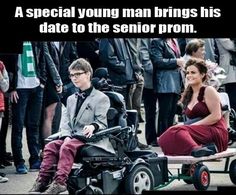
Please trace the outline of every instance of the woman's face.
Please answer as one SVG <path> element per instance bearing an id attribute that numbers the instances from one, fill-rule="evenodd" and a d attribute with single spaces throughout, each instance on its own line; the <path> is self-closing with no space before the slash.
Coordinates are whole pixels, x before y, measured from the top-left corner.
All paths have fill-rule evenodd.
<path id="1" fill-rule="evenodd" d="M 205 75 L 206 74 L 201 74 L 196 66 L 192 65 L 188 67 L 187 66 L 186 75 L 186 80 L 188 85 L 192 86 L 201 84 L 204 81 L 202 81 Z"/>
<path id="2" fill-rule="evenodd" d="M 199 47 L 197 51 L 196 52 L 192 52 L 192 57 L 203 59 L 205 59 L 205 47 L 203 46 L 204 47 Z"/>

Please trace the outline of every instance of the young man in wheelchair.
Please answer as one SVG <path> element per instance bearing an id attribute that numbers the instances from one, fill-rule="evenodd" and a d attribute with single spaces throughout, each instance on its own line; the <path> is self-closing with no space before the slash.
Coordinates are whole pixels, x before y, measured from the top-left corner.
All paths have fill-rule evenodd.
<path id="1" fill-rule="evenodd" d="M 88 138 L 92 136 L 94 132 L 107 128 L 107 112 L 110 106 L 109 98 L 103 93 L 95 89 L 91 84 L 91 80 L 93 71 L 89 63 L 81 58 L 74 61 L 69 68 L 69 75 L 74 85 L 79 88 L 79 92 L 68 97 L 67 102 L 67 107 L 63 113 L 61 122 L 59 139 L 48 143 L 45 147 L 43 159 L 38 176 L 30 192 L 32 193 L 39 192 L 43 192 L 46 194 L 58 194 L 67 190 L 66 182 L 78 150 L 78 149 L 85 144 L 80 140 L 76 138 L 76 135 L 83 135 Z M 115 153 L 115 152 L 107 137 L 102 139 L 103 140 L 91 143 L 86 143 L 103 149 L 111 153 Z M 52 168 L 54 164 L 57 164 L 57 168 L 56 172 L 52 177 Z"/>

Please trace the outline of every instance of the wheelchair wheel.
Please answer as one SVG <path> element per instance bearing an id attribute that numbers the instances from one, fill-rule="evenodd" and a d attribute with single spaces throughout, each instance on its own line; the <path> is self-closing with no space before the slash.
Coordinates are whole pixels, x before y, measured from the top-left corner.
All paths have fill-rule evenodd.
<path id="1" fill-rule="evenodd" d="M 232 108 L 231 107 L 229 117 L 230 126 L 233 130 L 234 129 L 236 128 L 236 113 L 234 109 Z"/>
<path id="2" fill-rule="evenodd" d="M 233 160 L 230 165 L 229 171 L 229 175 L 232 182 L 233 183 L 236 185 L 236 160 Z"/>
<path id="3" fill-rule="evenodd" d="M 209 187 L 210 181 L 210 174 L 209 170 L 206 165 L 201 164 L 197 164 L 193 176 L 193 183 L 196 190 L 205 191 Z"/>
<path id="4" fill-rule="evenodd" d="M 153 174 L 149 168 L 147 166 L 143 165 L 137 165 L 127 176 L 125 180 L 125 192 L 129 194 L 142 194 L 142 192 L 148 190 L 152 190 L 154 187 L 154 178 Z"/>
<path id="5" fill-rule="evenodd" d="M 235 122 L 236 118 L 236 112 L 232 107 L 230 110 L 230 118 L 231 122 Z"/>
<path id="6" fill-rule="evenodd" d="M 68 192 L 69 195 L 75 195 L 76 194 L 76 190 L 75 190 L 71 188 L 67 188 Z"/>
<path id="7" fill-rule="evenodd" d="M 195 166 L 190 164 L 183 164 L 181 169 L 181 173 L 186 176 L 192 176 L 195 168 Z M 183 181 L 187 184 L 193 184 L 193 183 L 192 179 L 183 179 Z"/>
<path id="8" fill-rule="evenodd" d="M 230 128 L 228 128 L 229 134 L 229 140 L 228 144 L 229 146 L 233 144 L 236 140 L 236 135 L 235 131 L 236 123 L 236 114 L 235 110 L 231 108 L 230 110 L 229 119 L 230 124 Z"/>

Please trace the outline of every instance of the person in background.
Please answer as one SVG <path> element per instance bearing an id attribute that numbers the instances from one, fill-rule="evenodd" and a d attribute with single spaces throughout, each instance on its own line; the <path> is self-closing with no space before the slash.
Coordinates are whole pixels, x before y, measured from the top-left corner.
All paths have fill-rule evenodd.
<path id="1" fill-rule="evenodd" d="M 119 38 L 101 38 L 99 46 L 99 56 L 101 61 L 101 65 L 107 68 L 112 84 L 123 88 L 123 92 L 119 92 L 123 95 L 126 105 L 127 109 L 134 109 L 131 102 L 135 91 L 141 95 L 143 94 L 141 92 L 143 88 L 143 77 L 141 74 L 141 66 L 138 64 L 136 64 L 138 56 L 137 55 L 138 53 L 136 44 L 137 44 L 135 39 Z M 147 149 L 150 147 L 138 141 L 138 147 L 141 149 Z M 135 97 L 138 99 L 136 107 L 140 107 L 141 101 L 141 96 L 139 99 L 136 94 Z M 137 75 L 139 78 L 139 85 L 137 82 Z"/>
<path id="2" fill-rule="evenodd" d="M 43 56 L 45 59 L 46 73 L 47 79 L 45 84 L 42 111 L 42 124 L 40 129 L 41 129 L 40 133 L 42 134 L 41 137 L 41 148 L 43 149 L 45 144 L 44 143 L 44 139 L 51 135 L 52 134 L 58 132 L 52 132 L 52 124 L 55 113 L 56 107 L 60 99 L 59 95 L 62 91 L 62 82 L 60 76 L 58 72 L 59 64 L 59 54 L 54 43 L 55 42 L 42 42 L 44 50 L 44 52 Z"/>
<path id="3" fill-rule="evenodd" d="M 150 55 L 153 66 L 153 83 L 154 91 L 157 93 L 159 109 L 158 124 L 158 130 L 157 135 L 160 136 L 166 130 L 173 125 L 174 117 L 176 113 L 177 105 L 178 100 L 182 91 L 183 83 L 181 73 L 181 69 L 185 63 L 184 59 L 181 58 L 180 51 L 178 44 L 176 39 L 170 38 L 159 38 L 157 39 L 153 39 L 151 43 L 151 50 Z"/>
<path id="4" fill-rule="evenodd" d="M 85 40 L 87 41 L 81 40 L 77 41 L 76 43 L 77 53 L 79 58 L 83 58 L 87 60 L 91 65 L 94 71 L 95 72 L 97 68 L 100 68 L 101 66 L 99 58 L 99 40 L 95 38 L 96 39 Z"/>
<path id="5" fill-rule="evenodd" d="M 73 61 L 77 59 L 78 59 L 78 57 L 76 49 L 76 43 L 72 41 L 61 41 L 59 42 L 54 42 L 54 44 L 59 54 L 59 64 L 58 71 L 62 81 L 63 85 L 62 89 L 62 93 L 60 93 L 60 100 L 57 104 L 54 117 L 53 119 L 52 128 L 52 132 L 57 132 L 59 128 L 61 119 L 62 107 L 66 106 L 67 98 L 71 95 L 76 91 L 76 87 L 73 84 L 69 78 L 69 75 L 68 68 Z"/>
<path id="6" fill-rule="evenodd" d="M 231 108 L 234 108 L 232 109 L 236 110 L 236 65 L 236 60 L 233 60 L 233 51 L 236 55 L 236 45 L 234 41 L 228 38 L 217 38 L 216 41 L 219 53 L 219 66 L 223 68 L 225 70 L 226 74 L 226 79 L 224 79 L 223 84 L 225 88 L 226 93 L 228 94 Z M 235 126 L 232 128 L 236 129 L 236 123 Z"/>
<path id="7" fill-rule="evenodd" d="M 128 38 L 126 39 L 127 45 L 130 49 L 130 53 L 132 58 L 134 71 L 136 83 L 131 86 L 130 91 L 130 92 L 127 104 L 127 109 L 132 110 L 130 109 L 134 109 L 137 110 L 138 114 L 138 119 L 139 123 L 145 122 L 144 121 L 141 114 L 141 106 L 143 91 L 144 83 L 143 70 L 142 65 L 139 59 L 139 55 L 140 39 L 136 38 Z"/>
<path id="8" fill-rule="evenodd" d="M 70 41 L 63 41 L 59 42 L 59 61 L 60 65 L 58 69 L 59 69 L 59 74 L 61 78 L 63 84 L 63 88 L 61 96 L 61 101 L 66 107 L 67 98 L 76 91 L 75 87 L 69 78 L 69 75 L 68 68 L 72 62 L 78 58 L 76 46 L 76 42 Z"/>
<path id="9" fill-rule="evenodd" d="M 3 62 L 1 60 L 0 63 L 0 127 L 2 124 L 2 118 L 4 114 L 5 107 L 4 98 L 4 93 L 8 90 L 9 86 L 9 79 L 8 74 L 5 67 Z M 2 173 L 0 173 L 0 183 L 3 183 L 8 181 L 8 178 L 4 176 L 6 175 Z M 3 157 L 4 156 L 0 156 L 1 160 Z M 3 155 L 2 153 L 1 155 Z"/>
<path id="10" fill-rule="evenodd" d="M 187 43 L 186 38 L 177 38 L 178 43 L 180 50 L 181 56 L 184 56 L 185 53 L 186 43 L 187 45 L 186 41 Z"/>
<path id="11" fill-rule="evenodd" d="M 24 41 L 23 44 L 23 53 L 18 55 L 18 63 L 16 63 L 12 73 L 14 78 L 10 83 L 11 87 L 10 92 L 10 98 L 12 105 L 12 129 L 11 144 L 16 172 L 18 174 L 24 174 L 28 173 L 28 169 L 25 163 L 22 151 L 23 144 L 22 143 L 23 129 L 25 125 L 27 138 L 27 143 L 30 155 L 29 160 L 29 165 L 31 171 L 39 169 L 41 163 L 39 155 L 39 124 L 41 113 L 42 104 L 43 98 L 43 92 L 46 79 L 45 70 L 45 61 L 44 61 L 42 44 L 39 42 L 32 42 Z"/>
<path id="12" fill-rule="evenodd" d="M 212 62 L 217 63 L 218 61 L 217 46 L 214 38 L 187 38 L 186 41 L 187 44 L 186 43 L 186 47 L 187 45 L 191 40 L 200 40 L 205 43 L 204 44 L 205 49 L 204 58 L 202 59 L 209 60 Z"/>
<path id="13" fill-rule="evenodd" d="M 144 84 L 143 95 L 145 114 L 145 134 L 146 142 L 148 145 L 157 146 L 156 139 L 157 135 L 156 120 L 158 116 L 158 114 L 156 111 L 157 95 L 154 91 L 153 86 L 153 65 L 150 56 L 151 43 L 152 39 L 148 38 L 143 38 L 141 39 L 140 40 L 140 49 L 139 54 L 140 59 L 144 72 Z"/>
<path id="14" fill-rule="evenodd" d="M 8 89 L 8 91 L 4 93 L 4 103 L 5 105 L 4 116 L 2 119 L 2 123 L 0 131 L 0 168 L 4 168 L 7 166 L 11 166 L 12 164 L 13 158 L 12 153 L 7 151 L 6 145 L 6 141 L 7 135 L 9 131 L 9 125 L 11 117 L 10 116 L 10 107 L 9 90 L 11 89 Z M 1 53 L 0 56 L 0 60 L 4 63 L 6 70 L 8 73 L 9 80 L 10 82 L 13 78 L 11 72 L 17 62 L 18 54 L 8 53 Z"/>
<path id="15" fill-rule="evenodd" d="M 99 51 L 99 56 L 101 63 L 102 66 L 107 68 L 110 78 L 112 82 L 115 86 L 119 86 L 124 88 L 123 92 L 121 92 L 124 97 L 126 103 L 126 107 L 128 107 L 129 98 L 132 86 L 136 83 L 135 77 L 134 62 L 132 57 L 131 54 L 130 48 L 127 42 L 127 39 L 121 38 L 102 38 L 101 40 L 100 38 Z"/>

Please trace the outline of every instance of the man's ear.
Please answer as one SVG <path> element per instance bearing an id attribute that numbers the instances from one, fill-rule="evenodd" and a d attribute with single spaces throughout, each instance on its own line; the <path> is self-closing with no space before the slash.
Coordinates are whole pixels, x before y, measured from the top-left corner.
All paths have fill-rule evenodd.
<path id="1" fill-rule="evenodd" d="M 92 78 L 91 72 L 87 72 L 91 82 Z"/>

